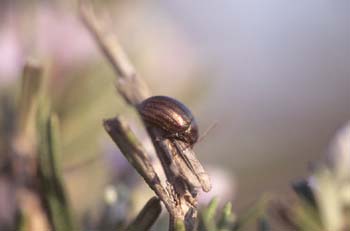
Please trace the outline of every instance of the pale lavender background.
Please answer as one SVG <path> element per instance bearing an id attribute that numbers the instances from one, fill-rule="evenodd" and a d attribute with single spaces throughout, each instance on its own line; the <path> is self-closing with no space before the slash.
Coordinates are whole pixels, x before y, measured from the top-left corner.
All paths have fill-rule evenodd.
<path id="1" fill-rule="evenodd" d="M 299 1 L 287 0 L 187 1 L 183 0 L 169 1 L 129 3 L 136 5 L 123 11 L 119 5 L 107 9 L 116 19 L 112 29 L 129 32 L 119 35 L 124 46 L 129 39 L 136 47 L 126 47 L 131 57 L 144 55 L 145 67 L 136 62 L 137 67 L 148 79 L 155 92 L 167 94 L 171 88 L 187 88 L 181 84 L 191 66 L 191 60 L 198 58 L 208 75 L 200 75 L 195 78 L 204 93 L 194 92 L 199 97 L 192 100 L 184 97 L 185 102 L 192 109 L 198 120 L 202 131 L 214 121 L 218 121 L 219 125 L 203 141 L 195 146 L 200 159 L 213 168 L 219 168 L 233 176 L 224 178 L 233 180 L 231 192 L 238 193 L 236 205 L 244 205 L 255 199 L 263 191 L 276 191 L 286 189 L 291 181 L 305 176 L 308 162 L 320 159 L 326 150 L 329 142 L 335 133 L 350 117 L 350 0 L 313 0 Z M 4 84 L 11 80 L 6 76 L 18 76 L 26 54 L 36 53 L 36 46 L 45 55 L 51 53 L 63 69 L 91 57 L 104 61 L 95 48 L 74 16 L 75 10 L 63 15 L 39 6 L 37 20 L 23 20 L 29 24 L 37 22 L 36 36 L 28 36 L 20 30 L 16 12 L 12 15 L 0 15 L 7 20 L 2 20 L 0 35 L 0 84 Z M 167 59 L 161 59 L 162 63 L 155 57 L 154 66 L 149 65 L 153 57 L 162 52 L 168 55 Z M 136 17 L 139 4 L 147 9 L 150 13 Z M 191 51 L 186 53 L 186 39 L 180 40 L 184 34 L 192 43 Z M 177 29 L 166 28 L 168 22 L 161 23 L 165 19 L 177 25 Z M 173 71 L 178 79 L 166 77 Z M 173 64 L 184 68 L 171 70 Z M 177 39 L 177 30 L 183 33 Z M 33 44 L 28 50 L 25 44 Z M 147 47 L 153 42 L 156 47 Z M 170 44 L 160 44 L 165 40 Z M 174 96 L 182 98 L 173 91 Z M 182 60 L 181 54 L 187 54 Z M 28 26 L 27 30 L 34 30 Z"/>
<path id="2" fill-rule="evenodd" d="M 257 0 L 223 1 L 165 1 L 163 8 L 182 26 L 197 45 L 197 52 L 216 68 L 212 77 L 213 85 L 209 95 L 199 105 L 195 105 L 196 111 L 207 126 L 213 120 L 219 120 L 219 127 L 202 143 L 197 146 L 198 153 L 204 153 L 207 161 L 231 169 L 238 177 L 239 196 L 246 198 L 271 189 L 286 188 L 290 180 L 297 179 L 305 173 L 308 161 L 313 161 L 321 157 L 334 133 L 350 118 L 350 1 L 340 1 L 310 0 L 306 1 L 275 0 L 261 1 Z"/>

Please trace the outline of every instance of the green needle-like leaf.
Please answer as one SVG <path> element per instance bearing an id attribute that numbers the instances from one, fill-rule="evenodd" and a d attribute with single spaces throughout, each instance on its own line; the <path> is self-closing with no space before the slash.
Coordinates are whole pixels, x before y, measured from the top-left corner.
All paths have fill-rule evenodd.
<path id="1" fill-rule="evenodd" d="M 53 227 L 53 230 L 58 231 L 69 231 L 74 230 L 73 220 L 71 214 L 70 207 L 67 199 L 61 174 L 61 171 L 58 160 L 60 155 L 59 146 L 58 119 L 54 116 L 49 117 L 45 110 L 42 110 L 39 119 L 39 173 L 42 185 L 44 199 L 50 222 Z"/>
<path id="2" fill-rule="evenodd" d="M 141 211 L 137 216 L 133 222 L 128 226 L 126 230 L 129 231 L 145 231 L 149 230 L 156 221 L 158 218 L 161 212 L 161 207 L 160 200 L 156 197 L 154 197 L 149 200 Z"/>
<path id="3" fill-rule="evenodd" d="M 213 198 L 210 202 L 207 207 L 202 210 L 199 225 L 199 230 L 204 231 L 213 231 L 217 230 L 216 227 L 215 217 L 217 208 L 218 206 L 218 198 Z"/>
<path id="4" fill-rule="evenodd" d="M 226 203 L 222 211 L 217 225 L 219 230 L 222 231 L 231 230 L 231 227 L 233 227 L 235 220 L 235 216 L 232 212 L 232 206 L 231 202 L 227 202 L 229 203 Z"/>

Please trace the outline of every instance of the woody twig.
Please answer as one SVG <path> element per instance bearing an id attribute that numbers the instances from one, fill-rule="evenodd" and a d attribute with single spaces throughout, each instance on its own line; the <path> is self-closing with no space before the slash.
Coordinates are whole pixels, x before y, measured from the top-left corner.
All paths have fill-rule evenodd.
<path id="1" fill-rule="evenodd" d="M 172 158 L 179 151 L 169 139 L 157 140 L 159 130 L 150 128 L 147 129 L 152 140 L 166 176 L 167 184 L 161 184 L 160 179 L 157 173 L 154 169 L 144 149 L 130 129 L 126 122 L 118 116 L 104 121 L 104 128 L 118 146 L 123 154 L 143 178 L 150 187 L 164 204 L 170 215 L 170 219 L 169 230 L 191 230 L 194 228 L 197 211 L 197 192 L 193 189 L 200 184 L 197 179 L 189 179 L 185 176 L 179 176 L 180 169 L 173 162 Z M 132 66 L 117 39 L 114 35 L 103 29 L 102 22 L 97 18 L 91 6 L 85 2 L 80 4 L 80 14 L 82 21 L 93 37 L 98 46 L 113 68 L 117 77 L 116 86 L 117 90 L 128 104 L 136 108 L 140 103 L 151 95 L 148 87 Z M 194 157 L 194 151 L 188 147 L 185 151 L 189 152 Z"/>

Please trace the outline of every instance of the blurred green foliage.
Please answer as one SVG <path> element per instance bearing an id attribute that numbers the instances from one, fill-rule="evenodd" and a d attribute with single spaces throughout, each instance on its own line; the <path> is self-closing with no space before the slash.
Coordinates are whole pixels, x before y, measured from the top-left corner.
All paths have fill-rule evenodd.
<path id="1" fill-rule="evenodd" d="M 114 98 L 113 85 L 109 91 L 97 90 L 106 87 L 108 80 L 100 79 L 98 75 L 92 71 L 88 73 L 84 72 L 65 81 L 59 91 L 50 94 L 50 87 L 55 85 L 54 80 L 44 75 L 41 67 L 36 64 L 29 64 L 25 66 L 18 101 L 13 100 L 13 89 L 4 89 L 1 94 L 0 106 L 2 110 L 0 115 L 1 157 L 3 161 L 3 172 L 7 169 L 6 162 L 13 161 L 10 156 L 4 155 L 12 153 L 13 148 L 19 152 L 32 152 L 37 158 L 39 194 L 44 206 L 45 216 L 54 230 L 74 230 L 78 229 L 89 230 L 85 220 L 77 220 L 72 209 L 71 197 L 66 189 L 64 171 L 65 163 L 71 163 L 73 159 L 79 161 L 102 152 L 96 141 L 102 132 L 100 119 L 113 108 L 121 108 L 122 104 L 117 101 L 110 105 Z M 340 176 L 336 165 L 319 164 L 315 169 L 311 171 L 310 176 L 291 185 L 294 192 L 286 195 L 265 195 L 245 211 L 238 213 L 234 212 L 232 204 L 228 202 L 223 207 L 219 207 L 219 200 L 215 197 L 206 207 L 200 208 L 197 230 L 202 231 L 252 230 L 267 231 L 277 227 L 290 230 L 320 231 L 327 230 L 349 230 L 348 214 L 349 202 L 348 190 L 349 185 L 347 172 L 342 171 Z M 101 219 L 92 227 L 99 227 L 103 230 L 112 228 L 130 230 L 149 230 L 158 219 L 165 220 L 164 215 L 159 218 L 161 210 L 160 201 L 156 198 L 152 198 L 144 207 L 132 222 L 128 222 L 125 210 L 116 221 Z M 15 225 L 20 230 L 28 230 L 30 217 L 24 213 Z M 29 143 L 30 149 L 22 149 L 18 146 L 18 139 L 22 140 L 19 144 Z M 175 230 L 184 230 L 183 222 L 175 222 Z M 112 211 L 110 206 L 101 216 L 116 219 L 108 214 Z M 340 158 L 346 156 L 341 153 L 333 153 Z M 340 137 L 349 143 L 349 137 Z M 339 152 L 347 151 L 347 149 L 339 148 Z M 289 195 L 293 195 L 293 199 L 289 201 Z M 89 193 L 94 193 L 90 188 L 89 184 Z"/>
<path id="2" fill-rule="evenodd" d="M 1 176 L 12 175 L 12 156 L 19 137 L 29 145 L 38 161 L 37 177 L 38 192 L 44 205 L 45 215 L 54 230 L 111 230 L 147 230 L 154 226 L 164 231 L 166 226 L 166 217 L 161 215 L 161 207 L 158 199 L 152 198 L 132 220 L 126 210 L 132 210 L 128 198 L 120 198 L 110 204 L 101 199 L 106 183 L 110 181 L 102 156 L 103 152 L 102 138 L 104 134 L 101 120 L 117 113 L 130 114 L 132 110 L 125 106 L 115 94 L 113 73 L 104 64 L 94 62 L 65 73 L 58 71 L 54 67 L 47 72 L 35 63 L 25 67 L 20 87 L 15 81 L 12 86 L 2 87 L 0 91 L 0 170 Z M 235 212 L 234 205 L 230 201 L 220 208 L 219 198 L 214 198 L 208 205 L 200 208 L 197 229 L 201 231 L 256 230 L 262 231 L 273 230 L 337 231 L 350 230 L 350 189 L 350 173 L 341 168 L 340 164 L 347 164 L 346 158 L 350 151 L 341 147 L 339 153 L 334 153 L 337 157 L 342 156 L 336 165 L 319 164 L 308 176 L 292 185 L 293 192 L 278 195 L 264 195 L 246 210 Z M 191 79 L 179 92 L 187 98 L 194 99 L 208 90 L 208 82 L 203 81 L 199 84 Z M 30 219 L 19 211 L 15 219 L 18 223 L 14 225 L 16 230 L 28 230 Z M 132 186 L 126 190 L 124 182 L 113 182 L 118 190 L 117 195 L 130 193 Z M 179 222 L 175 224 L 175 230 L 184 230 L 183 223 Z M 96 213 L 91 219 L 84 219 L 84 214 Z M 78 165 L 88 159 L 95 160 L 85 165 Z M 350 144 L 350 137 L 342 137 L 345 143 Z M 119 213 L 113 214 L 116 206 Z M 124 202 L 124 206 L 117 207 Z M 14 180 L 13 184 L 19 183 Z"/>

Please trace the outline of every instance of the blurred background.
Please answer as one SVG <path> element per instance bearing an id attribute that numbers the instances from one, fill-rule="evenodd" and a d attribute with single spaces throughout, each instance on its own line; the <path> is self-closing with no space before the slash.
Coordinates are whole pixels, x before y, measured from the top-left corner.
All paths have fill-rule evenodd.
<path id="1" fill-rule="evenodd" d="M 306 175 L 309 163 L 321 158 L 335 132 L 350 119 L 350 1 L 311 0 L 307 1 L 271 0 L 262 2 L 257 0 L 217 1 L 113 1 L 95 1 L 94 6 L 107 23 L 106 27 L 117 36 L 138 71 L 145 79 L 155 95 L 167 95 L 181 100 L 193 111 L 202 132 L 217 120 L 218 124 L 195 148 L 196 153 L 211 174 L 214 189 L 209 196 L 203 195 L 203 202 L 214 195 L 220 195 L 223 201 L 233 201 L 233 205 L 239 210 L 251 204 L 262 192 L 285 192 L 292 182 Z M 61 122 L 64 176 L 75 213 L 82 218 L 90 211 L 89 216 L 101 205 L 103 199 L 138 198 L 119 206 L 116 212 L 122 211 L 131 204 L 138 210 L 136 201 L 141 198 L 143 204 L 152 194 L 144 198 L 136 193 L 147 187 L 138 176 L 129 166 L 104 132 L 101 123 L 102 119 L 121 114 L 127 117 L 136 132 L 140 126 L 136 116 L 121 99 L 114 89 L 115 76 L 109 64 L 101 54 L 77 15 L 77 3 L 73 1 L 0 1 L 0 94 L 3 104 L 13 102 L 18 91 L 18 81 L 27 58 L 35 58 L 45 65 L 45 75 L 49 76 L 49 94 L 52 99 L 53 111 L 57 112 Z M 11 118 L 1 118 L 3 123 L 10 123 Z M 127 195 L 131 187 L 134 194 Z M 141 129 L 140 137 L 146 136 Z"/>

